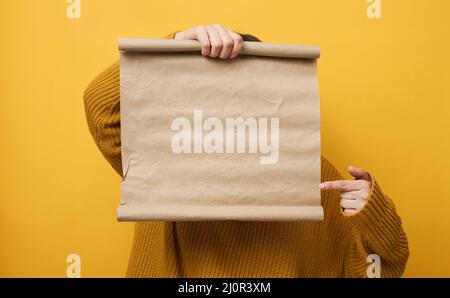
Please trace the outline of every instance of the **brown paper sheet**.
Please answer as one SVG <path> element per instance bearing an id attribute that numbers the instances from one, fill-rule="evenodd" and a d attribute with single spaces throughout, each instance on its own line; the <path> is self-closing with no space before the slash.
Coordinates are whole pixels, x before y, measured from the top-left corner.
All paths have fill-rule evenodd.
<path id="1" fill-rule="evenodd" d="M 125 39 L 119 41 L 120 56 L 121 122 L 123 177 L 118 219 L 122 221 L 249 220 L 273 221 L 302 220 L 323 220 L 323 210 L 320 204 L 320 115 L 316 63 L 321 49 L 313 46 L 245 42 L 240 57 L 225 60 L 204 57 L 199 54 L 200 46 L 197 41 L 149 39 Z"/>

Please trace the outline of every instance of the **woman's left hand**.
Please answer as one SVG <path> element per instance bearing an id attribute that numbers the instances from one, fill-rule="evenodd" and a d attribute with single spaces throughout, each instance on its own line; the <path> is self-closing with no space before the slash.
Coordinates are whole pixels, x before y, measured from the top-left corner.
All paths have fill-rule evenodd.
<path id="1" fill-rule="evenodd" d="M 341 199 L 341 206 L 345 214 L 350 216 L 355 214 L 362 210 L 368 201 L 370 193 L 372 182 L 370 175 L 362 169 L 354 167 L 349 167 L 348 171 L 356 180 L 344 180 L 328 181 L 320 183 L 320 189 L 325 191 L 330 190 L 339 190 Z"/>

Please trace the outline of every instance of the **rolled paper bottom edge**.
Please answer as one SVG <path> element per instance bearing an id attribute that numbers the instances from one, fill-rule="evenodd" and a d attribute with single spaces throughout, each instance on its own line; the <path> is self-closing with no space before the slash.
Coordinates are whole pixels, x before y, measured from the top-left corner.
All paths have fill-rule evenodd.
<path id="1" fill-rule="evenodd" d="M 120 205 L 117 211 L 117 217 L 119 221 L 202 221 L 225 220 L 250 221 L 321 221 L 325 218 L 322 206 L 246 206 L 212 205 L 208 206 L 190 205 L 138 205 L 134 206 L 126 205 Z"/>

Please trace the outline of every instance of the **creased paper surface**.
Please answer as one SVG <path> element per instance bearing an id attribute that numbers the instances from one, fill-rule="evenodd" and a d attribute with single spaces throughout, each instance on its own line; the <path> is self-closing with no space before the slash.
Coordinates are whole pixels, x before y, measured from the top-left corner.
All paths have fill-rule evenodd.
<path id="1" fill-rule="evenodd" d="M 290 45 L 277 45 L 245 42 L 243 53 L 238 58 L 225 60 L 204 57 L 199 54 L 199 44 L 194 41 L 123 39 L 119 43 L 120 51 L 121 138 L 123 173 L 118 219 L 124 221 L 164 220 L 169 221 L 198 220 L 322 220 L 323 212 L 320 203 L 320 115 L 316 68 L 318 48 Z"/>

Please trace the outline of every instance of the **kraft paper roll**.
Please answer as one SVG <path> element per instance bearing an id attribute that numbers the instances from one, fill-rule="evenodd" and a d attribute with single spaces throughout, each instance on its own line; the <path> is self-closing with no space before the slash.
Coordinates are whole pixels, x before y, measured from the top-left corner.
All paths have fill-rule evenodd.
<path id="1" fill-rule="evenodd" d="M 320 52 L 319 47 L 309 46 L 244 42 L 243 54 L 234 59 L 225 60 L 200 56 L 200 45 L 197 41 L 147 39 L 121 39 L 119 45 L 120 55 L 121 137 L 123 174 L 118 219 L 122 221 L 248 220 L 267 221 L 323 220 L 320 196 L 320 114 L 316 65 Z"/>
<path id="2" fill-rule="evenodd" d="M 126 52 L 199 52 L 201 48 L 199 41 L 189 40 L 179 40 L 157 39 L 121 38 L 119 41 L 119 50 Z M 284 44 L 274 44 L 258 42 L 243 42 L 243 47 L 240 54 L 247 55 L 274 57 L 282 57 L 316 59 L 320 57 L 320 47 L 315 46 Z"/>

